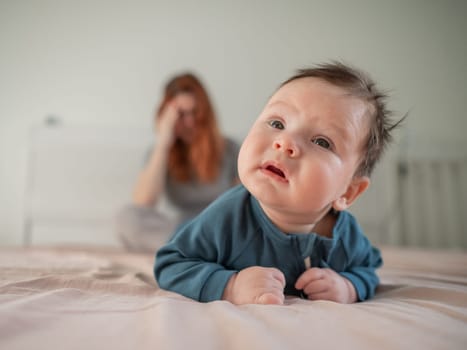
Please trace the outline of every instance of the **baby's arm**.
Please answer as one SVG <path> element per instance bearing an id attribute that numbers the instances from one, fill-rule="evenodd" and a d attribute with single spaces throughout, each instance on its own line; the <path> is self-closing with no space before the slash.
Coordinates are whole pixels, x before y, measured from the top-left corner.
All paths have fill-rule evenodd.
<path id="1" fill-rule="evenodd" d="M 221 299 L 224 287 L 236 271 L 226 269 L 223 262 L 228 260 L 228 253 L 225 244 L 229 239 L 223 234 L 214 235 L 215 225 L 204 225 L 204 219 L 197 218 L 190 223 L 179 228 L 172 239 L 157 252 L 154 269 L 156 279 L 160 288 L 175 292 L 198 301 L 207 302 Z"/>
<path id="2" fill-rule="evenodd" d="M 173 238 L 157 252 L 154 271 L 158 283 L 161 288 L 179 293 L 187 297 L 204 302 L 224 299 L 236 304 L 249 304 L 253 303 L 270 304 L 282 304 L 284 299 L 283 291 L 285 284 L 285 278 L 282 272 L 276 269 L 256 266 L 248 267 L 241 270 L 235 269 L 233 262 L 238 254 L 244 250 L 244 241 L 236 236 L 229 234 L 224 225 L 230 226 L 231 218 L 220 215 L 217 211 L 207 210 L 197 218 L 179 228 Z"/>
<path id="3" fill-rule="evenodd" d="M 159 250 L 156 260 L 155 273 L 158 283 L 161 288 L 176 292 L 193 299 L 205 302 L 222 299 L 238 305 L 245 304 L 283 304 L 284 298 L 285 277 L 279 269 L 254 266 L 246 268 L 238 272 L 227 269 L 213 260 L 203 246 L 192 241 L 187 245 L 181 243 L 180 236 L 171 242 Z"/>
<path id="4" fill-rule="evenodd" d="M 382 265 L 382 258 L 379 250 L 371 245 L 370 241 L 365 236 L 354 217 L 348 213 L 342 211 L 339 215 L 340 224 L 338 226 L 340 230 L 339 238 L 336 244 L 338 244 L 330 254 L 330 260 L 325 262 L 326 267 L 322 268 L 315 267 L 307 270 L 297 279 L 295 287 L 307 294 L 309 299 L 321 299 L 332 300 L 346 303 L 366 300 L 374 296 L 376 288 L 380 282 L 375 270 Z M 337 221 L 330 220 L 327 225 L 317 225 L 318 233 L 325 236 L 329 233 L 329 229 L 333 231 Z"/>
<path id="5" fill-rule="evenodd" d="M 245 304 L 276 304 L 281 305 L 284 301 L 284 295 L 283 291 L 285 286 L 285 278 L 282 272 L 275 268 L 267 268 L 258 266 L 254 266 L 242 270 L 231 277 L 225 287 L 222 299 L 238 305 Z"/>
<path id="6" fill-rule="evenodd" d="M 373 296 L 379 283 L 379 279 L 376 273 L 376 269 L 382 265 L 382 259 L 379 250 L 371 246 L 365 237 L 359 245 L 360 249 L 355 249 L 347 267 L 341 272 L 337 272 L 331 268 L 319 268 L 315 267 L 306 270 L 296 281 L 295 288 L 299 290 L 303 290 L 309 299 L 319 299 L 330 300 L 342 303 L 351 303 L 368 299 Z"/>
<path id="7" fill-rule="evenodd" d="M 178 241 L 172 241 L 160 249 L 157 254 L 154 271 L 156 279 L 160 288 L 178 293 L 195 300 L 203 302 L 207 302 L 221 299 L 224 287 L 232 276 L 237 271 L 228 270 L 223 266 L 215 261 L 210 255 L 211 253 L 204 250 L 202 246 L 196 245 L 196 242 L 191 241 L 188 245 L 183 245 Z"/>

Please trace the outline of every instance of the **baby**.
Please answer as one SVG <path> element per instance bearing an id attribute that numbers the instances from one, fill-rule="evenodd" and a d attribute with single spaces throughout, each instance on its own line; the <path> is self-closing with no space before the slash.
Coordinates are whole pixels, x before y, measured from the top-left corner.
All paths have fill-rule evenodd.
<path id="1" fill-rule="evenodd" d="M 341 63 L 333 62 L 300 71 L 281 85 L 268 102 L 243 142 L 238 159 L 238 168 L 241 184 L 222 195 L 198 216 L 178 229 L 172 239 L 157 252 L 154 271 L 159 286 L 199 301 L 227 300 L 235 304 L 283 304 L 285 295 L 301 296 L 313 300 L 329 300 L 342 303 L 362 301 L 372 297 L 379 282 L 375 270 L 383 264 L 379 250 L 371 245 L 353 216 L 345 210 L 370 186 L 369 176 L 391 138 L 391 132 L 400 122 L 392 124 L 384 102 L 386 97 L 364 73 Z"/>

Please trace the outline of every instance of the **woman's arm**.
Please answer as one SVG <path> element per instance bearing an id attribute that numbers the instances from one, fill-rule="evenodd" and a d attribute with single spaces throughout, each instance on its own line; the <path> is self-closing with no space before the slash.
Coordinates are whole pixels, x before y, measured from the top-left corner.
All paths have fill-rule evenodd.
<path id="1" fill-rule="evenodd" d="M 167 168 L 168 151 L 167 146 L 156 144 L 152 150 L 150 158 L 138 177 L 134 187 L 133 198 L 133 202 L 138 205 L 147 207 L 152 206 L 157 202 L 163 190 Z"/>
<path id="2" fill-rule="evenodd" d="M 171 102 L 164 110 L 157 125 L 157 134 L 156 143 L 152 151 L 148 162 L 139 175 L 134 188 L 133 197 L 133 202 L 138 205 L 143 206 L 153 206 L 157 203 L 164 188 L 167 169 L 167 165 L 169 152 L 173 144 L 175 138 L 174 131 L 175 124 L 178 118 L 178 114 L 176 106 Z"/>

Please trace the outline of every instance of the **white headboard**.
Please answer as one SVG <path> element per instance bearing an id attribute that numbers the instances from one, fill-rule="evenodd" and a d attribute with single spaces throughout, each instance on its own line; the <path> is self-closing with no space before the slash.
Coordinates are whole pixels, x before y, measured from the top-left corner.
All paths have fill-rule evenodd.
<path id="1" fill-rule="evenodd" d="M 145 153 L 154 140 L 152 130 L 134 128 L 112 127 L 68 126 L 59 124 L 39 126 L 31 130 L 28 172 L 28 183 L 26 192 L 25 224 L 24 240 L 26 244 L 65 244 L 69 243 L 88 244 L 116 244 L 113 222 L 118 209 L 130 200 L 132 188 L 138 172 L 141 168 Z"/>

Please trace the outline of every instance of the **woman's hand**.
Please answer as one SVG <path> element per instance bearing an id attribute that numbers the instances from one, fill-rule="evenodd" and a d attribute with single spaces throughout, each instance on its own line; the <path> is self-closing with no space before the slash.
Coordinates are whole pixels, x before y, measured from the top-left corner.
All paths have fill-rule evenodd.
<path id="1" fill-rule="evenodd" d="M 296 281 L 295 288 L 304 292 L 310 300 L 328 300 L 343 303 L 352 303 L 357 301 L 357 297 L 355 289 L 353 285 L 350 281 L 333 270 L 328 268 L 318 268 L 314 267 L 306 270 Z"/>
<path id="2" fill-rule="evenodd" d="M 272 304 L 281 305 L 284 301 L 284 295 L 283 291 L 285 286 L 285 278 L 282 272 L 275 268 L 269 268 L 254 266 L 240 271 L 232 276 L 226 286 L 222 299 L 237 305 L 246 304 Z"/>
<path id="3" fill-rule="evenodd" d="M 175 140 L 175 126 L 179 116 L 178 108 L 176 104 L 175 100 L 168 103 L 162 111 L 161 115 L 158 119 L 156 124 L 157 144 L 158 147 L 162 146 L 168 148 L 172 145 Z"/>

